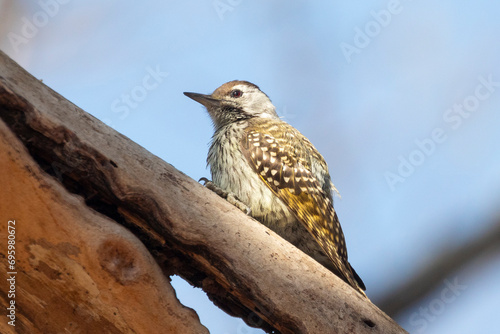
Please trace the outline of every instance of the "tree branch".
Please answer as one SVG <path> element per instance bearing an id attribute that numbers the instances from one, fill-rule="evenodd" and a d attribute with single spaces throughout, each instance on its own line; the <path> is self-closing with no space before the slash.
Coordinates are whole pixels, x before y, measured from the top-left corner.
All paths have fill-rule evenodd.
<path id="1" fill-rule="evenodd" d="M 380 299 L 377 303 L 385 312 L 394 317 L 413 307 L 443 284 L 443 280 L 451 276 L 456 272 L 463 268 L 473 261 L 487 253 L 500 250 L 500 220 L 490 228 L 476 238 L 463 245 L 449 249 L 438 256 L 430 263 L 407 281 Z"/>
<path id="2" fill-rule="evenodd" d="M 87 205 L 131 230 L 146 246 L 167 275 L 178 274 L 195 286 L 201 287 L 216 304 L 230 314 L 240 317 L 250 325 L 270 331 L 285 333 L 398 333 L 404 332 L 397 324 L 374 305 L 326 269 L 261 224 L 250 218 L 199 184 L 160 159 L 83 111 L 32 77 L 4 54 L 0 52 L 0 116 L 27 148 L 31 155 L 46 172 L 54 176 L 70 191 L 83 197 Z"/>

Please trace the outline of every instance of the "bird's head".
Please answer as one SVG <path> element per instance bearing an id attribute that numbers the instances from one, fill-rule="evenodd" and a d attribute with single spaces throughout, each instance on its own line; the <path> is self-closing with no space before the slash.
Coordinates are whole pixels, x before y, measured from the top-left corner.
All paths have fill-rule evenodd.
<path id="1" fill-rule="evenodd" d="M 225 83 L 218 88 L 210 95 L 186 92 L 184 94 L 190 98 L 200 103 L 205 106 L 216 128 L 218 128 L 237 121 L 256 117 L 263 118 L 270 118 L 279 119 L 275 109 L 268 96 L 260 90 L 258 86 L 249 82 L 236 80 Z"/>

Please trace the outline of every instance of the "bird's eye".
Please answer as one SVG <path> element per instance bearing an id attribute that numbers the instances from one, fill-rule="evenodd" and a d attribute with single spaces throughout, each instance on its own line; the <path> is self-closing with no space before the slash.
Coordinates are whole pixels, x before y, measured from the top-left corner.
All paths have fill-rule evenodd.
<path id="1" fill-rule="evenodd" d="M 242 96 L 243 92 L 241 90 L 235 89 L 230 92 L 230 96 L 234 98 L 238 98 Z"/>

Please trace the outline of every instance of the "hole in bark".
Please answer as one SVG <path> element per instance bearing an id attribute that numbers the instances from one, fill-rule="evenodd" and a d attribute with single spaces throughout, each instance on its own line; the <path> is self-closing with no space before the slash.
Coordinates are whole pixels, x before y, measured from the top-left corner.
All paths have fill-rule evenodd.
<path id="1" fill-rule="evenodd" d="M 117 168 L 118 167 L 116 163 L 112 160 L 110 160 L 110 164 L 114 167 Z"/>
<path id="2" fill-rule="evenodd" d="M 375 323 L 372 321 L 368 319 L 365 319 L 363 320 L 364 322 L 367 326 L 372 328 L 375 327 Z"/>

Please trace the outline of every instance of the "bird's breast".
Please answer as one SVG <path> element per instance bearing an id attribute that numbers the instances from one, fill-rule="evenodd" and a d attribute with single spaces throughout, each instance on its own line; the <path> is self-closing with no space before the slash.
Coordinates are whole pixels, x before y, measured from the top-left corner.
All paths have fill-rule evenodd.
<path id="1" fill-rule="evenodd" d="M 294 216 L 281 200 L 276 196 L 271 191 L 252 168 L 241 150 L 241 140 L 245 134 L 244 127 L 232 126 L 220 130 L 214 135 L 208 156 L 207 161 L 210 166 L 212 177 L 212 181 L 219 187 L 224 190 L 234 194 L 251 209 L 251 216 L 260 221 L 269 227 L 274 230 L 282 228 L 286 225 L 295 220 Z"/>

